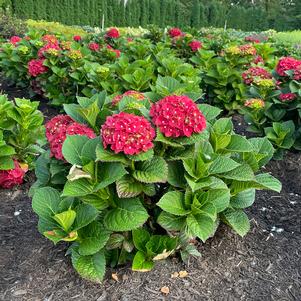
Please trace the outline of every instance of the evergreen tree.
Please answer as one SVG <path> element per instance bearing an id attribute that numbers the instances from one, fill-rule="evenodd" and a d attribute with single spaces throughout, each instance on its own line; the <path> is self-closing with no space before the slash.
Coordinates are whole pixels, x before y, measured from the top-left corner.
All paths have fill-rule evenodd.
<path id="1" fill-rule="evenodd" d="M 191 22 L 191 26 L 197 28 L 201 27 L 200 26 L 200 18 L 201 20 L 200 13 L 200 4 L 199 0 L 194 0 L 192 9 Z"/>

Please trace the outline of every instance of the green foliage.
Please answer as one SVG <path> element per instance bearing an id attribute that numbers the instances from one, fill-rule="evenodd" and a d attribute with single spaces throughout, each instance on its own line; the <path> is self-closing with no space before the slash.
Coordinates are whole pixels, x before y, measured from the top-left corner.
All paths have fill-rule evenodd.
<path id="1" fill-rule="evenodd" d="M 185 261 L 189 255 L 200 256 L 191 242 L 197 238 L 204 242 L 214 234 L 220 222 L 226 223 L 241 236 L 245 236 L 250 227 L 249 221 L 244 209 L 252 205 L 255 199 L 255 189 L 269 189 L 280 192 L 281 186 L 280 182 L 268 174 L 258 174 L 259 169 L 270 160 L 274 150 L 267 138 L 254 138 L 249 140 L 234 133 L 231 119 L 227 118 L 216 119 L 221 110 L 203 103 L 199 107 L 207 118 L 207 129 L 190 137 L 167 138 L 158 130 L 153 149 L 141 154 L 131 156 L 105 149 L 99 137 L 92 139 L 78 135 L 68 136 L 63 145 L 63 154 L 66 162 L 60 162 L 44 154 L 38 159 L 36 168 L 37 182 L 32 189 L 33 198 L 32 205 L 34 211 L 39 217 L 39 231 L 46 237 L 55 243 L 63 241 L 72 243 L 67 253 L 71 254 L 72 263 L 77 272 L 86 279 L 99 282 L 103 279 L 106 265 L 112 266 L 132 261 L 132 270 L 144 272 L 151 270 L 157 260 L 162 260 L 179 251 Z M 118 106 L 112 111 L 105 93 L 88 98 L 78 97 L 78 104 L 65 105 L 65 109 L 75 121 L 87 123 L 97 131 L 104 121 L 92 117 L 95 111 L 101 117 L 104 111 L 111 115 L 119 111 Z M 178 86 L 169 78 L 165 83 L 170 89 Z M 149 116 L 149 106 L 144 109 L 145 116 Z M 70 171 L 66 179 L 66 169 Z"/>
<path id="2" fill-rule="evenodd" d="M 45 142 L 43 121 L 44 121 L 42 113 L 38 109 L 39 102 L 30 102 L 29 100 L 16 98 L 13 102 L 8 100 L 8 98 L 4 95 L 0 95 L 0 170 L 6 170 L 14 168 L 13 158 L 21 163 L 29 164 L 32 167 L 33 162 L 38 155 L 43 152 L 42 146 Z"/>

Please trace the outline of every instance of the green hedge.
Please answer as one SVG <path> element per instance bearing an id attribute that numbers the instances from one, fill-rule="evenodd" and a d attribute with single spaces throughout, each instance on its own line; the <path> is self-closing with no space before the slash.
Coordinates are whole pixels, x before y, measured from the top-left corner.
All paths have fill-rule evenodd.
<path id="1" fill-rule="evenodd" d="M 278 30 L 296 29 L 301 26 L 301 1 L 297 1 L 295 5 L 285 5 L 285 1 L 274 0 L 264 1 L 260 4 L 253 5 L 248 1 L 240 1 L 240 2 L 220 0 L 128 0 L 124 6 L 124 0 L 0 0 L 0 6 L 7 6 L 10 2 L 14 13 L 19 17 L 30 19 L 43 19 L 49 21 L 57 21 L 69 25 L 81 25 L 100 26 L 103 15 L 105 19 L 105 26 L 145 26 L 148 24 L 155 24 L 163 27 L 168 25 L 181 27 L 192 26 L 197 28 L 206 26 L 223 27 L 226 19 L 229 27 L 247 31 L 264 30 L 270 28 L 274 28 Z"/>

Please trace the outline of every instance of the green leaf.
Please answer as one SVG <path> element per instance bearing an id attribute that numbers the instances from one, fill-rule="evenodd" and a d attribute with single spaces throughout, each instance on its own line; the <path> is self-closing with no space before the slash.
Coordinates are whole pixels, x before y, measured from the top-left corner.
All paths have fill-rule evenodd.
<path id="1" fill-rule="evenodd" d="M 155 150 L 151 149 L 145 152 L 143 152 L 137 155 L 127 155 L 127 156 L 130 160 L 137 161 L 143 161 L 150 160 L 154 155 L 154 151 Z"/>
<path id="2" fill-rule="evenodd" d="M 84 146 L 89 139 L 87 136 L 77 135 L 73 135 L 71 136 L 67 136 L 67 137 L 63 145 L 62 152 L 64 157 L 70 164 L 82 166 L 83 165 L 82 158 L 82 151 Z"/>
<path id="3" fill-rule="evenodd" d="M 229 179 L 241 181 L 250 181 L 255 180 L 255 177 L 252 168 L 247 164 L 243 164 L 230 171 L 222 174 L 220 176 L 224 178 Z"/>
<path id="4" fill-rule="evenodd" d="M 137 228 L 139 229 L 135 229 L 132 231 L 133 243 L 137 250 L 144 252 L 146 252 L 146 244 L 149 240 L 150 239 L 150 235 L 148 231 L 142 228 Z"/>
<path id="5" fill-rule="evenodd" d="M 224 212 L 223 212 L 222 216 L 226 223 L 232 228 L 241 236 L 245 236 L 250 229 L 250 223 L 248 217 L 242 210 L 238 209 L 237 210 L 231 209 L 229 209 Z"/>
<path id="6" fill-rule="evenodd" d="M 93 255 L 87 256 L 83 256 L 73 250 L 72 253 L 72 263 L 76 271 L 84 278 L 88 280 L 100 283 L 103 279 L 105 272 L 106 261 L 105 256 L 103 250 L 102 250 L 98 252 Z"/>
<path id="7" fill-rule="evenodd" d="M 74 210 L 70 209 L 69 210 L 56 214 L 53 217 L 54 220 L 58 222 L 59 225 L 63 228 L 65 232 L 68 232 L 74 221 L 76 217 L 76 213 Z"/>
<path id="8" fill-rule="evenodd" d="M 101 250 L 106 244 L 110 237 L 110 232 L 104 229 L 103 228 L 99 222 L 94 221 L 79 231 L 80 243 L 78 250 L 79 254 L 82 255 L 91 255 Z"/>
<path id="9" fill-rule="evenodd" d="M 133 271 L 146 272 L 151 271 L 154 266 L 154 262 L 151 260 L 149 260 L 146 258 L 144 253 L 140 251 L 139 251 L 135 254 L 132 265 L 132 269 Z"/>
<path id="10" fill-rule="evenodd" d="M 127 162 L 127 161 L 126 157 L 122 154 L 120 153 L 116 154 L 113 152 L 109 150 L 105 150 L 103 147 L 102 143 L 103 142 L 99 143 L 96 149 L 96 159 L 97 161 L 106 162 L 120 162 L 126 164 Z"/>
<path id="11" fill-rule="evenodd" d="M 186 181 L 184 175 L 184 169 L 183 165 L 181 161 L 172 161 L 168 163 L 168 178 L 167 180 L 169 184 L 176 187 L 185 188 L 186 186 Z"/>
<path id="12" fill-rule="evenodd" d="M 82 149 L 81 155 L 81 159 L 83 163 L 83 165 L 85 165 L 92 161 L 96 161 L 96 149 L 99 143 L 99 137 L 97 137 L 93 139 L 89 139 L 84 145 Z"/>
<path id="13" fill-rule="evenodd" d="M 134 198 L 132 199 L 124 199 L 116 200 L 116 208 L 109 210 L 106 214 L 104 218 L 104 223 L 107 229 L 113 231 L 129 231 L 137 228 L 143 225 L 149 217 L 147 212 L 143 206 L 138 198 Z"/>
<path id="14" fill-rule="evenodd" d="M 57 213 L 60 202 L 60 196 L 58 191 L 52 188 L 48 187 L 44 187 L 36 190 L 32 200 L 32 207 L 34 212 L 41 217 L 47 219 L 51 217 Z"/>
<path id="15" fill-rule="evenodd" d="M 226 156 L 219 155 L 216 159 L 214 159 L 208 170 L 209 173 L 212 174 L 216 174 L 228 172 L 240 166 L 241 165 L 232 159 Z"/>
<path id="16" fill-rule="evenodd" d="M 144 183 L 164 183 L 167 181 L 168 173 L 168 168 L 167 164 L 164 159 L 160 157 L 154 156 L 151 160 L 147 161 L 139 162 L 136 164 L 135 171 L 133 171 L 132 176 L 137 180 Z"/>
<path id="17" fill-rule="evenodd" d="M 104 162 L 99 165 L 98 170 L 98 184 L 95 189 L 98 190 L 106 187 L 122 178 L 124 175 L 128 173 L 125 169 L 122 163 L 114 163 Z"/>
<path id="18" fill-rule="evenodd" d="M 180 231 L 184 227 L 186 220 L 185 216 L 176 216 L 171 214 L 164 211 L 162 211 L 159 216 L 157 220 L 157 223 L 166 230 L 169 231 Z"/>
<path id="19" fill-rule="evenodd" d="M 116 189 L 117 193 L 120 198 L 129 198 L 137 196 L 143 192 L 143 185 L 142 183 L 137 181 L 132 177 L 129 175 L 125 175 L 125 176 L 117 181 L 116 182 Z"/>
<path id="20" fill-rule="evenodd" d="M 252 152 L 253 150 L 253 146 L 245 137 L 238 135 L 231 135 L 231 139 L 229 144 L 226 146 L 226 150 L 233 152 Z"/>
<path id="21" fill-rule="evenodd" d="M 207 104 L 198 104 L 199 109 L 200 109 L 207 121 L 211 121 L 215 119 L 222 111 L 221 109 Z"/>
<path id="22" fill-rule="evenodd" d="M 13 159 L 9 156 L 10 157 L 0 157 L 0 170 L 9 170 L 14 168 L 14 163 Z"/>
<path id="23" fill-rule="evenodd" d="M 2 145 L 4 146 L 0 146 L 0 157 L 11 156 L 15 154 L 16 153 L 14 148 L 12 146 L 6 145 Z M 1 157 L 0 159 L 1 161 Z"/>
<path id="24" fill-rule="evenodd" d="M 254 203 L 255 199 L 255 189 L 248 189 L 237 194 L 231 198 L 230 205 L 234 208 L 241 209 L 249 207 Z"/>
<path id="25" fill-rule="evenodd" d="M 214 229 L 214 225 L 215 225 L 212 219 L 206 215 L 200 214 L 194 215 L 190 214 L 187 218 L 186 222 L 189 230 L 193 235 L 199 238 L 204 242 L 213 234 Z"/>
<path id="26" fill-rule="evenodd" d="M 182 216 L 189 214 L 190 211 L 185 209 L 184 204 L 184 194 L 180 192 L 176 191 L 170 191 L 172 192 L 168 192 L 162 196 L 157 204 L 161 209 L 171 214 Z"/>
<path id="27" fill-rule="evenodd" d="M 210 202 L 215 206 L 217 213 L 224 211 L 229 205 L 230 199 L 230 190 L 228 189 L 209 189 L 208 192 L 207 202 Z"/>
<path id="28" fill-rule="evenodd" d="M 95 187 L 88 179 L 84 178 L 80 178 L 80 179 L 73 181 L 67 181 L 64 187 L 62 195 L 63 196 L 77 197 L 84 196 L 91 194 L 94 192 L 95 192 Z"/>
<path id="29" fill-rule="evenodd" d="M 90 223 L 95 220 L 98 215 L 98 210 L 94 207 L 92 205 L 86 204 L 79 204 L 75 209 L 76 213 L 76 217 L 72 227 L 74 231 L 78 230 L 86 226 Z"/>

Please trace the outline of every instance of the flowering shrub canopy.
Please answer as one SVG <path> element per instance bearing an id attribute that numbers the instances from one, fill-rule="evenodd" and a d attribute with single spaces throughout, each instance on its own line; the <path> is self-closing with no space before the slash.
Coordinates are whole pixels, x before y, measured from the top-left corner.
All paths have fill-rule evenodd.
<path id="1" fill-rule="evenodd" d="M 16 185 L 19 185 L 23 183 L 23 180 L 26 170 L 23 170 L 20 165 L 19 162 L 15 161 L 14 162 L 14 168 L 9 170 L 0 170 L 0 187 L 7 189 L 11 189 L 12 188 Z"/>
<path id="2" fill-rule="evenodd" d="M 50 145 L 64 132 L 62 152 L 63 161 L 51 158 L 49 153 L 44 153 L 37 161 L 37 182 L 32 189 L 33 199 L 32 203 L 33 209 L 40 219 L 39 230 L 43 235 L 55 243 L 62 241 L 71 242 L 70 251 L 73 266 L 83 277 L 93 281 L 100 282 L 104 276 L 106 264 L 116 265 L 132 261 L 132 270 L 137 271 L 150 271 L 156 262 L 179 251 L 184 259 L 191 254 L 199 255 L 193 243 L 198 239 L 204 242 L 213 235 L 220 222 L 224 222 L 231 226 L 239 235 L 244 236 L 250 228 L 249 221 L 243 209 L 252 205 L 255 197 L 255 189 L 271 189 L 277 191 L 281 189 L 280 183 L 269 174 L 258 174 L 259 169 L 269 161 L 273 154 L 273 147 L 266 138 L 253 138 L 249 140 L 234 133 L 232 123 L 229 118 L 216 119 L 221 110 L 205 104 L 197 105 L 187 96 L 167 96 L 160 100 L 153 102 L 154 93 L 150 99 L 153 103 L 150 110 L 144 107 L 136 114 L 119 111 L 123 102 L 134 99 L 126 97 L 119 102 L 117 107 L 112 108 L 110 98 L 103 92 L 90 98 L 78 97 L 78 104 L 64 105 L 65 109 L 71 116 L 57 116 L 48 123 L 46 132 Z M 166 120 L 169 132 L 160 129 Z M 94 129 L 95 134 L 89 131 L 86 125 Z M 43 174 L 49 174 L 46 180 Z M 91 118 L 96 111 L 95 118 Z"/>

